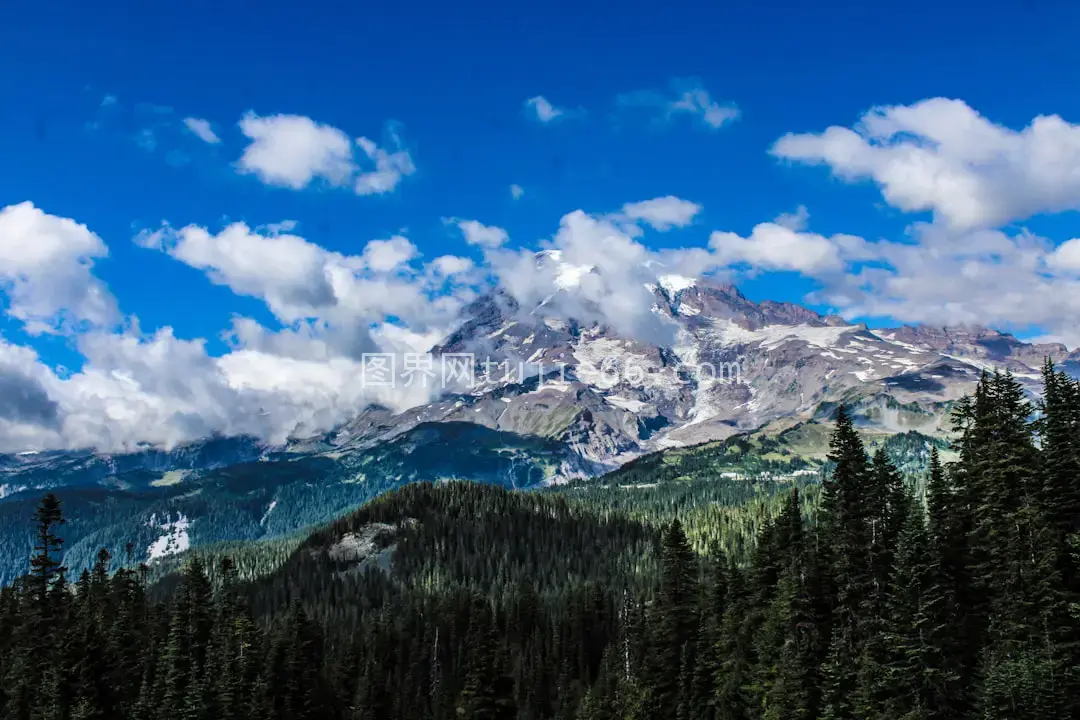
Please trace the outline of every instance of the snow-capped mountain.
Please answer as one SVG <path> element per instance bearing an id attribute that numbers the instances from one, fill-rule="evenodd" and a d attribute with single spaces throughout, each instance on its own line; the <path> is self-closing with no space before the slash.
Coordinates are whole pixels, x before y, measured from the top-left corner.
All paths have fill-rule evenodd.
<path id="1" fill-rule="evenodd" d="M 1047 356 L 1069 368 L 1077 361 L 1062 344 L 1028 344 L 1009 335 L 986 329 L 911 327 L 872 329 L 832 316 L 823 316 L 797 304 L 750 301 L 735 288 L 666 274 L 649 287 L 655 298 L 654 312 L 673 326 L 673 342 L 664 346 L 618 335 L 598 324 L 581 324 L 546 311 L 552 298 L 531 309 L 522 308 L 507 293 L 494 293 L 474 302 L 460 328 L 432 351 L 437 355 L 470 353 L 476 360 L 477 383 L 469 392 L 458 392 L 432 404 L 397 415 L 376 408 L 307 447 L 325 449 L 370 446 L 423 423 L 453 421 L 479 424 L 498 431 L 558 440 L 580 461 L 569 469 L 586 472 L 615 467 L 633 457 L 653 450 L 717 439 L 776 423 L 789 423 L 826 416 L 840 401 L 853 404 L 861 423 L 890 431 L 942 432 L 950 403 L 969 392 L 983 370 L 1006 369 L 1036 390 L 1041 366 Z M 559 270 L 569 289 L 591 269 L 572 268 Z M 497 368 L 495 373 L 481 371 L 483 361 Z"/>
<path id="2" fill-rule="evenodd" d="M 1047 356 L 1075 374 L 1080 356 L 1057 344 L 1030 344 L 1004 333 L 978 328 L 901 327 L 875 330 L 790 303 L 752 302 L 732 286 L 662 274 L 644 288 L 661 333 L 650 339 L 623 335 L 600 322 L 575 320 L 566 313 L 567 301 L 586 316 L 603 317 L 574 295 L 579 284 L 591 282 L 594 268 L 568 266 L 555 252 L 537 256 L 537 263 L 550 263 L 561 284 L 554 294 L 526 307 L 505 290 L 475 300 L 458 328 L 431 351 L 435 358 L 468 358 L 472 382 L 457 382 L 433 402 L 398 413 L 375 405 L 331 431 L 271 448 L 251 438 L 210 438 L 166 451 L 152 448 L 119 456 L 69 451 L 0 456 L 0 532 L 28 515 L 42 488 L 58 488 L 75 520 L 69 527 L 68 558 L 75 566 L 92 556 L 105 538 L 117 557 L 129 542 L 149 561 L 208 543 L 275 536 L 330 519 L 388 489 L 416 480 L 469 479 L 515 487 L 530 487 L 601 474 L 648 452 L 697 444 L 747 432 L 780 433 L 799 424 L 829 418 L 838 403 L 848 403 L 867 431 L 945 433 L 951 403 L 970 392 L 983 370 L 1007 369 L 1037 393 L 1040 367 Z M 31 542 L 17 531 L 2 538 L 11 552 L 0 558 L 0 576 L 17 572 L 28 555 L 18 548 Z"/>
<path id="3" fill-rule="evenodd" d="M 654 298 L 653 312 L 671 329 L 670 342 L 662 344 L 619 335 L 603 325 L 566 319 L 553 295 L 532 308 L 524 308 L 507 292 L 497 291 L 473 302 L 458 329 L 432 350 L 434 356 L 472 357 L 472 383 L 452 388 L 435 402 L 399 413 L 373 406 L 331 432 L 272 449 L 250 439 L 212 438 L 168 451 L 150 450 L 121 456 L 55 452 L 38 455 L 0 456 L 0 495 L 22 487 L 100 482 L 136 472 L 193 474 L 238 463 L 311 455 L 330 455 L 340 460 L 432 423 L 468 423 L 511 435 L 540 438 L 565 447 L 566 455 L 554 472 L 555 478 L 599 473 L 649 451 L 717 439 L 769 425 L 819 418 L 841 401 L 853 404 L 862 423 L 893 431 L 940 432 L 949 404 L 969 391 L 983 370 L 1006 369 L 1036 389 L 1042 363 L 1047 356 L 1069 368 L 1080 366 L 1077 356 L 1059 344 L 1033 344 L 985 328 L 938 328 L 919 326 L 872 329 L 790 303 L 750 301 L 736 287 L 664 274 L 646 288 Z M 554 265 L 561 293 L 570 293 L 593 269 L 564 264 L 556 250 L 538 254 L 536 262 Z"/>

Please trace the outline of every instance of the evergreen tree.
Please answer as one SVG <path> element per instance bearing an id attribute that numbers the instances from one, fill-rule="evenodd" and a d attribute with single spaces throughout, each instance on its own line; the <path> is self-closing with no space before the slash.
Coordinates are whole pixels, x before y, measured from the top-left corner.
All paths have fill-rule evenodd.
<path id="1" fill-rule="evenodd" d="M 513 697 L 512 679 L 503 672 L 490 611 L 482 598 L 475 598 L 470 619 L 468 668 L 465 678 L 465 682 L 458 700 L 457 713 L 459 717 L 478 720 L 509 720 L 516 717 L 517 710 Z"/>
<path id="2" fill-rule="evenodd" d="M 719 660 L 715 676 L 716 688 L 713 708 L 717 720 L 743 720 L 751 716 L 751 708 L 745 688 L 752 670 L 752 646 L 753 636 L 747 621 L 750 607 L 744 574 L 733 561 L 729 569 L 725 610 L 716 654 Z"/>
<path id="3" fill-rule="evenodd" d="M 1043 511 L 1060 532 L 1062 539 L 1080 530 L 1080 387 L 1064 373 L 1057 371 L 1051 361 L 1047 359 L 1042 374 L 1044 391 L 1040 407 L 1042 417 L 1037 426 L 1040 440 L 1043 478 L 1039 498 Z"/>
<path id="4" fill-rule="evenodd" d="M 689 703 L 691 716 L 700 720 L 711 720 L 715 717 L 714 692 L 719 665 L 718 648 L 727 600 L 727 587 L 729 568 L 726 556 L 718 546 L 714 545 L 709 555 L 709 575 L 701 591 L 701 606 L 698 612 L 698 631 L 696 641 L 696 662 L 691 686 Z"/>
<path id="5" fill-rule="evenodd" d="M 30 561 L 32 584 L 37 612 L 43 618 L 48 617 L 50 608 L 49 595 L 65 571 L 58 556 L 64 541 L 56 534 L 58 527 L 65 523 L 59 499 L 53 493 L 47 493 L 36 510 L 37 529 L 35 535 L 34 555 Z"/>
<path id="6" fill-rule="evenodd" d="M 684 689 L 689 694 L 689 669 L 693 663 L 692 650 L 696 633 L 698 589 L 698 562 L 679 521 L 675 518 L 664 532 L 661 543 L 661 582 L 652 619 L 653 633 L 650 645 L 648 675 L 651 709 L 657 718 L 674 716 L 683 699 Z"/>
<path id="7" fill-rule="evenodd" d="M 786 564 L 766 626 L 771 629 L 763 635 L 771 649 L 759 651 L 759 664 L 764 662 L 770 679 L 765 688 L 762 717 L 768 720 L 780 720 L 790 718 L 817 718 L 820 705 L 820 667 L 824 657 L 828 627 L 828 601 L 825 575 L 817 548 L 817 534 L 807 538 L 802 526 L 798 491 L 793 491 L 778 523 L 791 543 Z"/>
<path id="8" fill-rule="evenodd" d="M 855 719 L 852 689 L 858 685 L 858 669 L 866 633 L 864 610 L 873 590 L 874 578 L 870 564 L 872 544 L 869 523 L 870 509 L 868 490 L 871 486 L 871 471 L 863 445 L 845 408 L 841 406 L 837 411 L 834 431 L 831 439 L 829 459 L 835 467 L 825 485 L 822 506 L 822 522 L 832 557 L 832 577 L 836 593 L 833 611 L 829 655 L 823 668 L 825 700 L 824 715 L 831 720 Z"/>
<path id="9" fill-rule="evenodd" d="M 951 687 L 955 681 L 954 668 L 950 666 L 947 644 L 948 614 L 945 594 L 921 508 L 913 506 L 900 536 L 896 554 L 896 567 L 888 600 L 887 621 L 884 638 L 889 654 L 888 683 L 881 695 L 880 716 L 902 718 L 952 718 Z M 931 483 L 941 482 L 941 468 L 935 451 L 931 465 Z"/>

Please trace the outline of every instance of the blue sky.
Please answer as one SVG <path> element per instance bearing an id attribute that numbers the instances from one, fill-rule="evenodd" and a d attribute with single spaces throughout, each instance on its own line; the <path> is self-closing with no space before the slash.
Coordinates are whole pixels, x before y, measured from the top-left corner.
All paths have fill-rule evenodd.
<path id="1" fill-rule="evenodd" d="M 827 238 L 840 234 L 928 247 L 939 226 L 955 247 L 972 247 L 966 233 L 1034 233 L 1043 249 L 1010 248 L 1020 258 L 1042 253 L 1043 261 L 1016 285 L 1075 297 L 1076 287 L 1064 275 L 1045 285 L 1046 266 L 1072 270 L 1080 254 L 1048 260 L 1056 247 L 1080 234 L 1075 213 L 1080 193 L 1003 199 L 1002 192 L 1044 170 L 960 157 L 981 212 L 975 221 L 955 223 L 965 202 L 895 184 L 881 167 L 853 169 L 819 147 L 769 153 L 784 135 L 852 127 L 873 107 L 910 107 L 933 98 L 953 98 L 1005 133 L 1019 133 L 1041 114 L 1080 123 L 1080 99 L 1071 87 L 1080 69 L 1073 31 L 1080 26 L 1080 6 L 1067 2 L 982 3 L 761 3 L 558 3 L 530 6 L 507 3 L 412 4 L 155 2 L 136 9 L 131 3 L 9 2 L 0 5 L 0 208 L 28 201 L 45 214 L 86 225 L 108 248 L 92 258 L 92 275 L 116 301 L 121 326 L 94 330 L 130 336 L 133 316 L 143 338 L 166 326 L 181 340 L 205 339 L 211 357 L 228 350 L 220 335 L 239 314 L 277 332 L 293 317 L 267 299 L 266 287 L 239 292 L 222 269 L 178 260 L 167 242 L 132 242 L 139 231 L 196 225 L 214 234 L 238 220 L 251 228 L 294 220 L 295 233 L 328 252 L 358 257 L 370 240 L 406 236 L 424 263 L 448 254 L 486 265 L 483 247 L 468 244 L 450 217 L 506 229 L 506 248 L 537 247 L 553 237 L 567 212 L 618 213 L 625 204 L 671 196 L 700 207 L 683 226 L 633 237 L 654 253 L 708 247 L 712 232 L 729 233 L 718 272 L 731 275 L 751 298 L 809 301 L 878 323 L 964 319 L 1073 341 L 1072 305 L 1031 317 L 993 309 L 958 284 L 956 298 L 900 297 L 891 305 L 852 300 L 851 276 L 891 261 L 844 249 L 842 280 L 832 260 L 789 268 L 759 253 L 754 227 L 804 206 L 810 218 L 795 229 Z M 264 119 L 292 115 L 407 154 L 412 167 L 389 191 L 361 194 L 318 177 L 301 187 L 283 187 L 237 165 L 253 141 L 238 124 L 248 112 Z M 0 330 L 9 345 L 33 349 L 43 366 L 78 370 L 87 364 L 82 330 L 38 332 L 10 310 Z M 712 128 L 703 113 L 670 111 L 686 90 L 703 90 L 718 108 L 738 107 L 738 118 Z M 1066 164 L 1080 158 L 1071 134 L 1039 141 Z M 525 101 L 539 96 L 566 112 L 545 123 Z M 184 124 L 186 117 L 206 122 L 219 142 L 204 142 Z M 996 266 L 1014 261 L 990 249 L 995 282 L 1011 283 Z M 373 170 L 363 153 L 353 147 L 354 174 Z M 947 133 L 954 113 L 923 113 Z M 986 221 L 990 205 L 1017 209 Z M 902 144 L 913 131 L 904 125 L 892 139 Z"/>

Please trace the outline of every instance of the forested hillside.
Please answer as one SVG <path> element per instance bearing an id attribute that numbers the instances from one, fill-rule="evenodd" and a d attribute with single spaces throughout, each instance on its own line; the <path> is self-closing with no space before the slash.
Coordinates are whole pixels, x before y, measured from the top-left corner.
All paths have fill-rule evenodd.
<path id="1" fill-rule="evenodd" d="M 923 483 L 908 482 L 882 447 L 869 454 L 844 407 L 837 410 L 824 481 L 772 485 L 762 501 L 713 505 L 739 492 L 719 479 L 715 496 L 694 481 L 633 488 L 613 486 L 528 494 L 464 483 L 411 485 L 384 496 L 299 543 L 276 570 L 245 583 L 231 560 L 209 569 L 196 557 L 174 581 L 150 588 L 145 567 L 109 574 L 107 554 L 73 583 L 59 565 L 63 503 L 49 495 L 40 503 L 32 571 L 0 594 L 0 718 L 366 719 L 499 718 L 582 720 L 786 720 L 797 718 L 840 720 L 1037 720 L 1080 717 L 1080 385 L 1047 365 L 1043 402 L 1033 408 L 1011 375 L 984 376 L 973 396 L 956 405 L 954 461 L 945 463 L 933 447 Z M 925 484 L 925 503 L 911 488 Z M 707 515 L 719 507 L 727 520 Z"/>

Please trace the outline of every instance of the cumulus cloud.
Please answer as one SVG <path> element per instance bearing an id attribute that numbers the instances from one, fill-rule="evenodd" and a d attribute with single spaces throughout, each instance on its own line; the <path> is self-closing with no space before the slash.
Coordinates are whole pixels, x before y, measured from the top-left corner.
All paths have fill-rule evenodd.
<path id="1" fill-rule="evenodd" d="M 820 133 L 788 134 L 776 141 L 771 151 L 774 156 L 797 162 L 828 165 L 837 177 L 850 181 L 869 179 L 878 184 L 887 203 L 907 212 L 928 211 L 955 230 L 995 227 L 1042 213 L 1080 209 L 1080 125 L 1071 124 L 1056 115 L 1035 117 L 1028 126 L 1018 131 L 990 121 L 961 101 L 935 97 L 907 106 L 878 107 L 865 114 L 854 128 L 833 126 Z"/>
<path id="2" fill-rule="evenodd" d="M 853 264 L 849 272 L 831 278 L 817 294 L 817 299 L 832 305 L 848 316 L 890 316 L 903 321 L 942 324 L 966 323 L 1018 329 L 1037 325 L 1075 346 L 1080 339 L 1080 324 L 1075 319 L 1080 308 L 1080 285 L 1072 271 L 1063 272 L 1056 266 L 1054 245 L 1048 240 L 1025 232 L 1009 234 L 999 230 L 968 231 L 958 236 L 953 230 L 932 224 L 913 225 L 907 242 L 877 242 L 866 246 L 873 261 L 863 265 Z"/>
<path id="3" fill-rule="evenodd" d="M 1047 264 L 1052 268 L 1063 271 L 1067 271 L 1080 272 L 1080 238 L 1073 238 L 1059 245 L 1047 258 Z"/>
<path id="4" fill-rule="evenodd" d="M 436 258 L 432 263 L 433 270 L 442 276 L 449 276 L 458 275 L 470 271 L 475 266 L 471 259 L 458 256 L 446 255 Z"/>
<path id="5" fill-rule="evenodd" d="M 51 398 L 38 377 L 35 377 L 34 358 L 23 358 L 23 362 L 16 362 L 17 358 L 4 356 L 13 356 L 19 349 L 0 342 L 0 396 L 3 400 L 0 404 L 0 427 L 3 423 L 50 428 L 55 428 L 59 419 L 58 404 Z"/>
<path id="6" fill-rule="evenodd" d="M 631 220 L 644 222 L 661 232 L 674 228 L 680 228 L 688 226 L 702 209 L 698 204 L 672 196 L 665 196 L 645 201 L 625 204 L 622 209 L 622 214 Z"/>
<path id="7" fill-rule="evenodd" d="M 159 249 L 185 264 L 205 272 L 214 283 L 227 286 L 236 293 L 264 299 L 276 316 L 287 322 L 309 317 L 334 301 L 334 293 L 328 271 L 329 255 L 320 247 L 292 234 L 259 234 L 242 223 L 233 223 L 216 235 L 202 227 L 192 225 L 176 230 L 167 227 L 138 237 L 137 242 L 145 247 Z"/>
<path id="8" fill-rule="evenodd" d="M 595 216 L 579 210 L 563 215 L 558 231 L 539 255 L 532 249 L 507 250 L 498 249 L 488 252 L 486 258 L 501 287 L 516 299 L 525 313 L 542 305 L 544 314 L 604 324 L 630 337 L 666 343 L 673 339 L 673 329 L 651 311 L 655 298 L 645 286 L 656 278 L 653 264 L 663 264 L 661 255 L 650 251 L 625 226 L 617 215 Z"/>
<path id="9" fill-rule="evenodd" d="M 676 79 L 671 82 L 669 92 L 665 93 L 653 90 L 645 90 L 622 94 L 617 97 L 617 104 L 622 107 L 631 108 L 641 108 L 653 111 L 658 120 L 668 121 L 680 116 L 695 116 L 709 129 L 716 130 L 738 119 L 740 112 L 734 103 L 720 103 L 714 100 L 711 95 L 698 81 L 690 79 Z"/>
<path id="10" fill-rule="evenodd" d="M 221 142 L 220 138 L 216 135 L 209 121 L 204 119 L 193 117 L 188 117 L 183 120 L 185 126 L 190 132 L 203 141 L 209 144 L 217 144 Z"/>
<path id="11" fill-rule="evenodd" d="M 1073 239 L 1059 245 L 1025 231 L 1013 233 L 986 229 L 959 231 L 937 223 L 915 223 L 902 239 L 869 241 L 853 235 L 840 234 L 825 236 L 782 225 L 777 222 L 758 224 L 747 238 L 728 232 L 713 232 L 710 238 L 711 253 L 703 260 L 705 266 L 731 269 L 743 274 L 777 271 L 798 272 L 819 285 L 806 299 L 828 306 L 849 319 L 886 317 L 905 322 L 945 325 L 967 324 L 1017 330 L 1040 327 L 1050 336 L 1075 348 L 1080 344 L 1080 242 Z"/>
<path id="12" fill-rule="evenodd" d="M 444 221 L 459 228 L 467 242 L 483 249 L 484 267 L 479 269 L 492 275 L 500 288 L 515 299 L 524 314 L 539 312 L 545 316 L 571 318 L 583 322 L 598 322 L 634 338 L 663 343 L 671 342 L 675 329 L 652 311 L 656 299 L 647 286 L 655 281 L 660 269 L 696 275 L 717 268 L 716 259 L 707 248 L 652 251 L 640 239 L 646 229 L 664 231 L 691 224 L 701 209 L 700 205 L 672 196 L 664 196 L 623 205 L 618 211 L 597 215 L 579 209 L 562 216 L 556 233 L 538 247 L 509 249 L 507 231 L 475 221 L 450 218 Z"/>
<path id="13" fill-rule="evenodd" d="M 525 192 L 522 186 L 517 184 L 513 184 L 509 187 L 511 196 L 515 200 L 517 200 L 524 196 Z"/>
<path id="14" fill-rule="evenodd" d="M 250 111 L 240 120 L 240 130 L 251 140 L 237 163 L 238 172 L 252 174 L 267 184 L 299 190 L 307 187 L 316 180 L 321 180 L 332 186 L 351 185 L 358 195 L 382 194 L 394 190 L 403 178 L 416 172 L 409 151 L 400 147 L 400 139 L 393 133 L 390 140 L 396 147 L 389 151 L 366 137 L 360 137 L 354 143 L 344 131 L 303 116 L 280 114 L 263 118 Z"/>
<path id="15" fill-rule="evenodd" d="M 406 237 L 396 236 L 387 240 L 373 240 L 368 242 L 364 249 L 363 258 L 366 266 L 377 272 L 387 272 L 395 270 L 413 258 L 418 254 L 417 249 Z"/>
<path id="16" fill-rule="evenodd" d="M 464 220 L 450 217 L 446 222 L 457 226 L 468 244 L 488 248 L 495 248 L 504 245 L 508 240 L 508 233 L 503 228 L 495 226 L 488 226 L 475 220 Z"/>
<path id="17" fill-rule="evenodd" d="M 415 246 L 405 237 L 369 241 L 360 255 L 346 255 L 328 250 L 295 234 L 253 230 L 243 223 L 232 223 L 216 234 L 197 224 L 175 229 L 168 226 L 138 236 L 135 241 L 146 247 L 161 250 L 178 260 L 205 273 L 211 281 L 228 287 L 236 293 L 261 299 L 280 321 L 290 323 L 316 319 L 334 324 L 353 322 L 359 317 L 379 321 L 392 316 L 418 326 L 445 323 L 447 311 L 431 301 L 432 288 L 425 285 L 423 271 L 408 264 L 417 254 Z"/>
<path id="18" fill-rule="evenodd" d="M 92 447 L 110 451 L 132 449 L 142 443 L 168 446 L 214 433 L 257 435 L 273 442 L 332 428 L 374 402 L 401 410 L 429 401 L 437 390 L 432 386 L 378 388 L 363 384 L 361 359 L 366 352 L 422 352 L 446 335 L 456 322 L 462 306 L 475 298 L 471 260 L 444 255 L 424 265 L 411 241 L 401 236 L 369 242 L 358 255 L 337 254 L 296 235 L 294 222 L 256 228 L 236 222 L 216 232 L 194 225 L 139 234 L 136 242 L 203 271 L 211 281 L 264 301 L 283 326 L 271 329 L 250 318 L 236 317 L 223 335 L 229 351 L 217 357 L 208 352 L 205 339 L 179 339 L 168 326 L 143 334 L 135 317 L 126 318 L 120 330 L 103 322 L 116 320 L 115 300 L 93 275 L 91 261 L 106 254 L 104 243 L 86 227 L 24 204 L 0 210 L 0 260 L 10 312 L 27 327 L 58 318 L 83 320 L 73 337 L 83 360 L 78 372 L 61 374 L 44 364 L 32 349 L 0 341 L 0 452 L 30 449 Z"/>
<path id="19" fill-rule="evenodd" d="M 280 114 L 263 118 L 250 111 L 240 120 L 240 129 L 251 141 L 236 164 L 241 172 L 254 174 L 267 184 L 299 189 L 306 187 L 316 178 L 321 178 L 333 185 L 341 185 L 355 173 L 352 142 L 347 134 L 334 127 L 316 122 L 308 117 Z"/>
<path id="20" fill-rule="evenodd" d="M 27 202 L 0 209 L 0 287 L 8 296 L 8 314 L 24 323 L 30 333 L 57 332 L 82 324 L 107 325 L 117 321 L 118 313 L 112 297 L 105 286 L 93 274 L 93 262 L 108 255 L 108 251 L 102 240 L 85 226 L 73 220 L 48 214 Z"/>
<path id="21" fill-rule="evenodd" d="M 812 233 L 800 232 L 781 224 L 772 222 L 756 225 L 749 236 L 744 238 L 735 233 L 727 232 L 712 232 L 709 243 L 715 254 L 715 260 L 719 265 L 726 266 L 746 263 L 755 271 L 796 271 L 812 274 L 841 269 L 843 265 L 842 252 L 845 247 L 862 246 L 863 240 L 850 236 L 839 236 L 828 238 Z"/>

